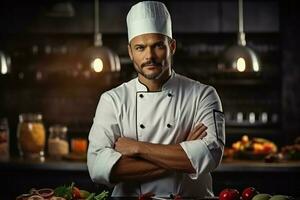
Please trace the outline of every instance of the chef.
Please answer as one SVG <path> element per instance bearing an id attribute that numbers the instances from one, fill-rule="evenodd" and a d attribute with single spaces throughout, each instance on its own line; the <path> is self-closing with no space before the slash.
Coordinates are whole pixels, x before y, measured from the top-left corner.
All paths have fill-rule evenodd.
<path id="1" fill-rule="evenodd" d="M 136 4 L 131 8 L 127 16 L 128 40 L 128 49 L 129 55 L 138 74 L 136 78 L 102 94 L 98 105 L 89 135 L 89 143 L 87 164 L 91 178 L 94 182 L 114 187 L 112 197 L 130 197 L 139 196 L 146 193 L 152 193 L 159 197 L 168 197 L 172 195 L 179 195 L 183 197 L 213 197 L 211 172 L 219 165 L 223 154 L 225 140 L 224 129 L 224 116 L 219 96 L 214 88 L 178 74 L 172 68 L 172 57 L 176 49 L 176 41 L 172 38 L 171 20 L 169 12 L 163 3 L 155 1 L 145 1 Z"/>

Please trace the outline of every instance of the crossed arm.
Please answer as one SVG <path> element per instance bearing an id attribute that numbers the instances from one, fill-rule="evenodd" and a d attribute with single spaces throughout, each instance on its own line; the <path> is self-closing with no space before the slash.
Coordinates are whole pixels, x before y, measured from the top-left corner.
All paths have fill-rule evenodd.
<path id="1" fill-rule="evenodd" d="M 154 144 L 146 142 L 142 142 L 123 137 L 119 137 L 115 143 L 115 150 L 121 153 L 123 155 L 114 166 L 112 169 L 110 176 L 110 181 L 116 183 L 122 181 L 148 180 L 157 177 L 162 176 L 170 171 L 179 171 L 187 173 L 195 173 L 194 169 L 189 159 L 186 154 L 182 148 L 179 144 L 166 145 L 158 144 Z M 201 139 L 205 137 L 207 128 L 204 124 L 200 123 L 187 135 L 186 141 Z"/>

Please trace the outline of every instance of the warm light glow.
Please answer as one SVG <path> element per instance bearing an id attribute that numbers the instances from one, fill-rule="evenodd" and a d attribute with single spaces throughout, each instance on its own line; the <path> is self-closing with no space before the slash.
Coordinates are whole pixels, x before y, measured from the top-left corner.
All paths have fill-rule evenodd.
<path id="1" fill-rule="evenodd" d="M 103 69 L 103 62 L 100 58 L 96 58 L 91 64 L 91 66 L 94 70 L 94 71 L 98 73 L 102 71 Z"/>
<path id="2" fill-rule="evenodd" d="M 2 56 L 1 54 L 1 74 L 7 74 L 8 72 L 8 68 L 5 56 Z"/>
<path id="3" fill-rule="evenodd" d="M 246 66 L 245 59 L 241 57 L 239 59 L 238 57 L 237 64 L 237 70 L 240 72 L 244 72 L 246 68 Z"/>
<path id="4" fill-rule="evenodd" d="M 257 62 L 254 62 L 253 65 L 253 69 L 256 73 L 257 72 L 259 71 L 259 67 Z"/>

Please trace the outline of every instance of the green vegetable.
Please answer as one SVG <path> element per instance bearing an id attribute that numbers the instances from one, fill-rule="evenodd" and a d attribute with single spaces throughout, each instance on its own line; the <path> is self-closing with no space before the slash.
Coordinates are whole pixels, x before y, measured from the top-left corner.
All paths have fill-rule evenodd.
<path id="1" fill-rule="evenodd" d="M 96 193 L 90 193 L 90 195 L 88 196 L 89 197 L 85 199 L 87 200 L 94 200 L 95 194 Z"/>
<path id="2" fill-rule="evenodd" d="M 72 182 L 73 183 L 69 186 L 60 186 L 54 189 L 54 195 L 56 196 L 65 198 L 67 200 L 72 200 L 72 190 L 74 186 L 74 183 Z"/>
<path id="3" fill-rule="evenodd" d="M 84 198 L 88 198 L 90 194 L 91 193 L 85 190 L 80 190 L 80 197 L 86 199 Z"/>
<path id="4" fill-rule="evenodd" d="M 54 195 L 58 197 L 62 197 L 66 199 L 67 200 L 72 200 L 73 189 L 75 184 L 72 181 L 72 184 L 68 186 L 60 186 L 54 189 Z M 107 200 L 109 192 L 107 191 L 102 191 L 100 194 L 96 195 L 95 193 L 91 193 L 85 190 L 79 190 L 80 192 L 80 197 L 85 199 L 86 200 Z"/>
<path id="5" fill-rule="evenodd" d="M 99 194 L 96 196 L 95 195 L 95 200 L 106 200 L 108 197 L 108 193 L 110 192 L 106 191 L 103 191 L 103 192 Z"/>

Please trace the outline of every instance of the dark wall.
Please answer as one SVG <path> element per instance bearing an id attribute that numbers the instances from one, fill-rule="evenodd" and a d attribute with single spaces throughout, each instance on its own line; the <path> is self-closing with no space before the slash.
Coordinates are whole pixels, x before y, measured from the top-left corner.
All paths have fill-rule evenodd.
<path id="1" fill-rule="evenodd" d="M 283 82 L 283 94 L 282 98 L 283 108 L 283 123 L 284 131 L 288 133 L 288 141 L 291 142 L 295 137 L 300 136 L 300 92 L 299 94 L 300 88 L 299 84 L 300 78 L 300 72 L 299 49 L 300 41 L 299 37 L 300 33 L 299 22 L 299 13 L 296 5 L 296 1 L 289 1 L 287 2 L 282 2 L 282 15 L 281 19 L 282 41 L 282 60 Z"/>
<path id="2" fill-rule="evenodd" d="M 266 1 L 244 0 L 245 27 L 247 43 L 259 56 L 262 66 L 262 72 L 258 74 L 235 75 L 218 73 L 217 68 L 218 59 L 223 50 L 228 46 L 236 43 L 237 19 L 237 2 L 232 0 L 196 1 L 164 1 L 172 14 L 174 34 L 178 43 L 178 47 L 174 60 L 174 67 L 177 72 L 216 87 L 221 97 L 227 118 L 227 126 L 228 144 L 245 134 L 270 138 L 281 144 L 292 141 L 298 134 L 299 128 L 299 100 L 297 92 L 299 88 L 299 62 L 296 58 L 299 29 L 296 25 L 298 15 L 294 1 L 286 1 L 270 0 Z M 71 1 L 74 9 L 74 16 L 69 12 L 60 13 L 56 4 L 67 1 L 35 1 L 17 2 L 6 2 L 0 9 L 1 13 L 0 22 L 1 27 L 0 36 L 0 49 L 8 53 L 12 58 L 12 74 L 0 77 L 0 114 L 9 118 L 11 133 L 12 152 L 16 153 L 16 129 L 18 121 L 18 114 L 25 112 L 42 112 L 46 128 L 55 123 L 65 124 L 69 127 L 70 135 L 79 134 L 87 136 L 99 97 L 101 93 L 135 76 L 133 68 L 127 54 L 127 42 L 125 18 L 127 11 L 135 1 L 100 1 L 100 29 L 103 34 L 104 45 L 108 46 L 120 55 L 122 64 L 122 72 L 117 75 L 87 75 L 81 63 L 85 49 L 91 46 L 93 42 L 93 1 Z M 235 117 L 238 112 L 242 112 L 246 115 L 253 111 L 258 115 L 262 112 L 268 112 L 270 121 L 264 125 L 244 123 L 236 123 Z M 276 120 L 272 122 L 271 117 L 275 116 Z"/>

